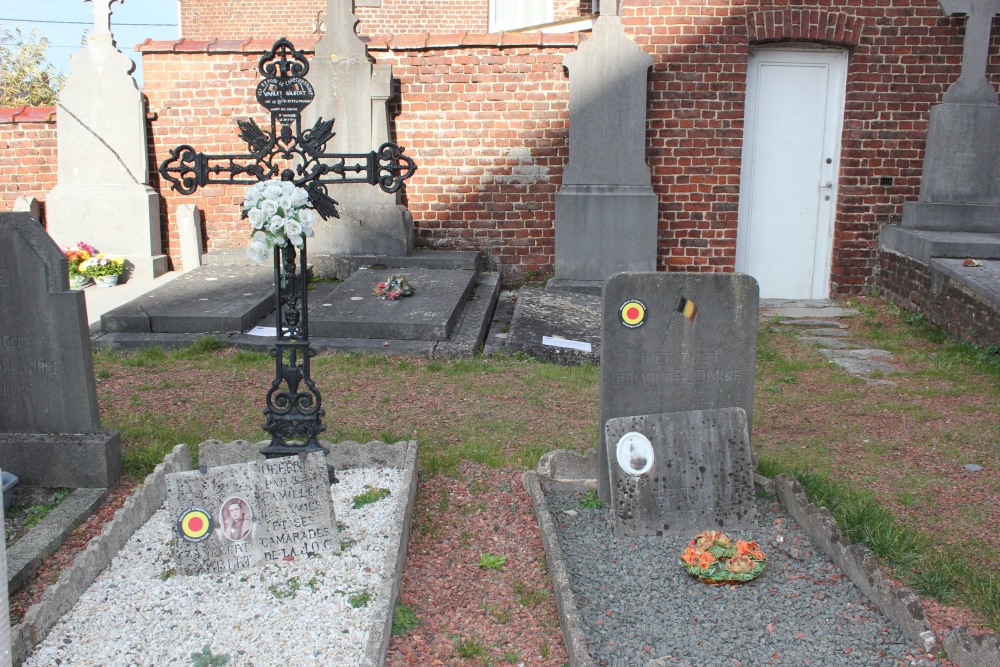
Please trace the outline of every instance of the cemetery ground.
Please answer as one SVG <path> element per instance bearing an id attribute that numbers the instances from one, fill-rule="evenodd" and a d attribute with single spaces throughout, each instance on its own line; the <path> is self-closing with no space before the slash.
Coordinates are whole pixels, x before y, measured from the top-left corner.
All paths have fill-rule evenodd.
<path id="1" fill-rule="evenodd" d="M 557 366 L 510 355 L 444 361 L 405 357 L 323 354 L 313 361 L 313 377 L 323 393 L 327 441 L 418 440 L 421 476 L 388 665 L 563 665 L 567 660 L 538 530 L 520 475 L 550 449 L 591 450 L 597 440 L 600 371 L 594 366 Z M 762 475 L 796 472 L 815 503 L 829 506 L 849 538 L 867 544 L 921 598 L 937 633 L 962 623 L 1000 631 L 1000 430 L 1000 351 L 958 344 L 917 318 L 867 296 L 851 301 L 861 314 L 840 320 L 852 337 L 892 353 L 898 371 L 873 384 L 847 374 L 781 323 L 763 317 L 759 331 L 753 445 Z M 175 352 L 152 348 L 136 353 L 96 352 L 94 362 L 103 424 L 120 431 L 130 480 L 41 569 L 37 578 L 10 601 L 15 619 L 100 528 L 132 488 L 179 442 L 195 445 L 207 438 L 261 440 L 261 401 L 274 369 L 269 354 L 223 348 L 207 340 Z"/>

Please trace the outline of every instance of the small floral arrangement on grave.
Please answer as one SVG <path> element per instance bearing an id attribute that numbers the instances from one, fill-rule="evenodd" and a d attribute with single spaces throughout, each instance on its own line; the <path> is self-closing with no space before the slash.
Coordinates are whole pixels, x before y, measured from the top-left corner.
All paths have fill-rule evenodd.
<path id="1" fill-rule="evenodd" d="M 248 188 L 242 208 L 243 215 L 251 224 L 251 240 L 246 253 L 256 264 L 263 264 L 274 247 L 284 247 L 289 244 L 300 248 L 304 243 L 304 238 L 313 236 L 314 212 L 307 208 L 309 196 L 306 190 L 287 181 L 270 180 L 256 183 Z"/>
<path id="2" fill-rule="evenodd" d="M 410 296 L 414 293 L 414 289 L 409 283 L 405 275 L 401 274 L 391 274 L 386 281 L 380 282 L 374 290 L 374 294 L 386 300 L 395 300 L 403 297 Z"/>
<path id="3" fill-rule="evenodd" d="M 79 272 L 87 276 L 94 277 L 120 275 L 124 272 L 125 264 L 125 259 L 122 257 L 109 257 L 103 254 L 98 253 L 83 261 L 78 268 Z"/>
<path id="4" fill-rule="evenodd" d="M 705 583 L 718 584 L 744 583 L 758 577 L 766 568 L 766 556 L 755 541 L 732 540 L 728 535 L 719 531 L 705 531 L 694 537 L 680 557 L 680 563 L 690 575 Z"/>
<path id="5" fill-rule="evenodd" d="M 61 249 L 63 253 L 67 258 L 68 264 L 68 272 L 71 279 L 79 276 L 83 273 L 80 269 L 81 264 L 97 254 L 97 250 L 92 246 L 83 242 L 78 242 L 74 247 L 65 247 Z"/>

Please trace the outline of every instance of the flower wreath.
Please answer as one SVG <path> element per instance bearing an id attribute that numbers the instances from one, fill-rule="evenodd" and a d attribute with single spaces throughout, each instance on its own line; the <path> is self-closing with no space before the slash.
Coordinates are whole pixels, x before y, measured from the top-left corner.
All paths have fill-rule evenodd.
<path id="1" fill-rule="evenodd" d="M 379 283 L 374 290 L 375 295 L 387 300 L 395 300 L 407 296 L 411 296 L 414 292 L 414 288 L 409 284 L 408 280 L 404 274 L 391 274 L 387 280 Z"/>
<path id="2" fill-rule="evenodd" d="M 705 583 L 716 584 L 744 583 L 753 579 L 762 574 L 766 566 L 766 557 L 755 541 L 736 540 L 735 544 L 726 534 L 719 531 L 705 531 L 694 537 L 680 557 L 680 563 L 690 575 Z"/>

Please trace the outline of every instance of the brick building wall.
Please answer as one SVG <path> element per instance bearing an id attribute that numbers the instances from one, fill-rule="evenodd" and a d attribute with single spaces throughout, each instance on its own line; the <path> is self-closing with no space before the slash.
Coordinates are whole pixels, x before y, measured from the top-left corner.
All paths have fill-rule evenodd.
<path id="1" fill-rule="evenodd" d="M 258 38 L 272 40 L 284 36 L 296 42 L 304 37 L 315 37 L 327 7 L 327 0 L 302 0 L 292 3 L 281 0 L 180 0 L 181 37 L 194 40 Z M 488 32 L 489 0 L 379 0 L 375 2 L 356 2 L 355 14 L 359 19 L 358 34 L 375 36 L 462 33 L 484 34 Z M 593 3 L 587 0 L 553 0 L 553 20 L 558 21 L 590 14 Z"/>
<path id="2" fill-rule="evenodd" d="M 874 285 L 877 267 L 877 238 L 880 225 L 899 222 L 904 201 L 917 199 L 929 109 L 959 75 L 965 18 L 943 16 L 936 0 L 863 0 L 736 2 L 717 0 L 625 0 L 620 12 L 628 34 L 655 59 L 648 86 L 647 155 L 659 204 L 658 268 L 662 270 L 730 270 L 734 269 L 747 59 L 751 47 L 806 43 L 849 50 L 845 111 L 832 260 L 831 293 L 855 293 Z M 421 245 L 479 250 L 502 263 L 508 283 L 532 272 L 552 271 L 554 199 L 567 156 L 568 80 L 560 62 L 576 45 L 577 35 L 443 33 L 435 24 L 423 32 L 371 38 L 371 56 L 393 65 L 399 93 L 394 109 L 395 138 L 421 166 L 405 190 Z M 256 41 L 149 43 L 142 47 L 146 91 L 152 112 L 153 166 L 165 159 L 167 149 L 186 142 L 205 152 L 245 152 L 236 139 L 235 119 L 249 115 L 265 120 L 253 98 L 257 54 L 271 44 L 268 38 Z M 172 209 L 183 200 L 204 207 L 209 248 L 242 245 L 246 236 L 237 214 L 243 188 L 213 187 L 184 200 L 166 192 L 167 250 L 177 262 L 178 251 Z M 226 16 L 226 29 L 250 35 L 256 15 L 273 17 L 262 0 Z M 995 86 L 1000 79 L 1000 35 L 994 30 L 989 75 Z M 184 1 L 182 8 L 224 6 L 223 2 Z M 294 40 L 298 48 L 308 48 L 314 37 Z M 384 0 L 380 11 L 391 17 L 390 0 Z"/>
<path id="3" fill-rule="evenodd" d="M 54 107 L 21 107 L 17 108 L 0 108 L 0 199 L 0 211 L 10 212 L 19 197 L 28 197 L 44 201 L 48 192 L 56 185 L 57 159 Z"/>

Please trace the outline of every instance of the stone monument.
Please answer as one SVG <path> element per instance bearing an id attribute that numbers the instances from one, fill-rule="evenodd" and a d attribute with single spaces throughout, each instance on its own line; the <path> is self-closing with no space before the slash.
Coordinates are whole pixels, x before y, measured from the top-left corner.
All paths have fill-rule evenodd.
<path id="1" fill-rule="evenodd" d="M 555 275 L 550 287 L 599 292 L 600 284 L 614 273 L 626 271 L 655 271 L 657 251 L 657 198 L 652 188 L 650 170 L 645 161 L 647 73 L 654 61 L 624 31 L 615 0 L 602 0 L 592 36 L 563 61 L 569 73 L 569 156 L 555 204 Z"/>
<path id="2" fill-rule="evenodd" d="M 904 202 L 902 226 L 906 229 L 934 231 L 1000 233 L 1000 141 L 1000 108 L 997 94 L 986 75 L 993 18 L 1000 12 L 1000 0 L 939 0 L 946 15 L 963 14 L 967 16 L 960 78 L 946 91 L 942 102 L 931 109 L 918 202 Z"/>
<path id="3" fill-rule="evenodd" d="M 25 486 L 110 488 L 117 485 L 121 471 L 121 446 L 118 432 L 102 429 L 100 424 L 84 293 L 70 290 L 66 257 L 29 213 L 0 213 L 0 467 L 17 475 Z"/>
<path id="4" fill-rule="evenodd" d="M 340 546 L 326 462 L 322 451 L 171 474 L 167 476 L 169 490 L 168 507 L 175 522 L 175 550 L 177 571 L 182 574 L 227 571 L 252 567 L 268 562 L 328 552 L 340 553 Z"/>
<path id="5" fill-rule="evenodd" d="M 759 293 L 756 281 L 748 275 L 713 273 L 622 273 L 611 277 L 604 285 L 603 297 L 600 410 L 597 479 L 601 501 L 611 502 L 605 427 L 610 419 L 633 416 L 739 407 L 745 411 L 748 425 L 752 423 Z"/>
<path id="6" fill-rule="evenodd" d="M 729 530 L 754 528 L 757 518 L 747 418 L 743 409 L 736 407 L 609 419 L 605 427 L 615 537 L 658 536 L 677 531 Z"/>
<path id="7" fill-rule="evenodd" d="M 317 43 L 307 78 L 317 93 L 312 104 L 303 111 L 303 126 L 311 126 L 318 118 L 335 119 L 335 134 L 328 144 L 329 150 L 339 153 L 367 154 L 390 141 L 388 101 L 392 93 L 392 69 L 390 65 L 374 64 L 367 54 L 367 47 L 354 31 L 359 19 L 354 15 L 353 0 L 327 0 L 326 33 Z M 329 186 L 330 195 L 338 202 L 339 220 L 329 220 L 316 226 L 316 235 L 310 242 L 313 254 L 406 256 L 414 249 L 413 218 L 405 206 L 401 205 L 399 192 L 389 193 L 366 184 L 341 184 Z"/>
<path id="8" fill-rule="evenodd" d="M 167 271 L 168 261 L 161 249 L 159 196 L 148 184 L 146 113 L 143 97 L 131 73 L 136 65 L 117 49 L 110 28 L 111 4 L 116 0 L 94 0 L 94 29 L 85 47 L 70 59 L 71 72 L 59 96 L 57 111 L 58 183 L 48 196 L 46 204 L 48 232 L 61 247 L 84 241 L 111 255 L 124 256 L 130 266 L 130 276 L 147 281 Z"/>

